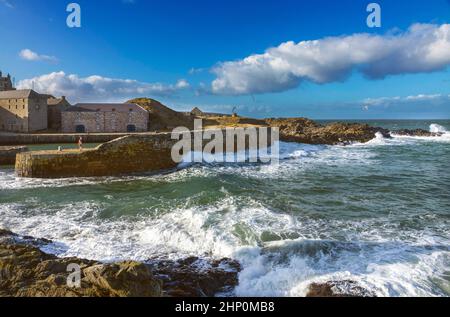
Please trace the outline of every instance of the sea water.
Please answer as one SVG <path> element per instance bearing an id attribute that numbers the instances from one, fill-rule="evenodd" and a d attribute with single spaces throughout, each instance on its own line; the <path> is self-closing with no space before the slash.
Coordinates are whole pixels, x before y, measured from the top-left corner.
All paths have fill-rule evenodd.
<path id="1" fill-rule="evenodd" d="M 185 165 L 176 172 L 162 175 L 46 180 L 16 178 L 12 168 L 0 168 L 0 226 L 18 233 L 51 239 L 55 242 L 45 247 L 44 251 L 64 257 L 74 256 L 103 261 L 133 259 L 142 261 L 156 257 L 176 259 L 192 255 L 208 258 L 230 257 L 239 261 L 243 268 L 239 275 L 239 284 L 228 296 L 304 296 L 311 282 L 353 280 L 380 296 L 450 296 L 450 132 L 450 121 L 375 121 L 368 124 L 394 129 L 421 128 L 445 134 L 440 137 L 399 137 L 385 139 L 380 135 L 368 143 L 345 146 L 318 146 L 290 143 L 280 143 L 280 165 L 254 164 L 203 164 Z"/>

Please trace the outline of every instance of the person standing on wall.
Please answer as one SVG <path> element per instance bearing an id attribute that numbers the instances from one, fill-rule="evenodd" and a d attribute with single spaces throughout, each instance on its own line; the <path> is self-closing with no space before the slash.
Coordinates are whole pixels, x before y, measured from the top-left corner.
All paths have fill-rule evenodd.
<path id="1" fill-rule="evenodd" d="M 80 135 L 78 142 L 78 146 L 80 151 L 84 150 L 83 149 L 83 140 L 81 136 Z"/>

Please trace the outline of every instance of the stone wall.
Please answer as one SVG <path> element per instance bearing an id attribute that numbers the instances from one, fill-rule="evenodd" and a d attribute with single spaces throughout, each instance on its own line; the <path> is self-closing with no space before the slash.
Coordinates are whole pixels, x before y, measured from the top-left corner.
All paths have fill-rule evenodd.
<path id="1" fill-rule="evenodd" d="M 18 176 L 25 177 L 50 178 L 101 176 L 119 175 L 140 172 L 161 170 L 174 168 L 177 165 L 170 159 L 171 155 L 171 147 L 173 142 L 170 138 L 170 134 L 163 134 L 151 136 L 126 136 L 101 145 L 93 150 L 85 150 L 82 152 L 75 151 L 67 152 L 33 152 L 23 153 L 17 156 L 16 163 L 16 172 Z"/>
<path id="2" fill-rule="evenodd" d="M 36 94 L 37 95 L 32 95 L 32 97 L 28 99 L 28 132 L 32 132 L 44 130 L 48 128 L 48 120 L 47 116 L 48 112 L 47 97 L 46 95 L 42 95 Z"/>
<path id="3" fill-rule="evenodd" d="M 42 144 L 54 144 L 77 143 L 80 136 L 83 137 L 83 143 L 103 143 L 128 135 L 127 133 L 103 134 L 35 134 L 20 134 L 0 133 L 0 146 L 11 145 L 19 145 Z"/>
<path id="4" fill-rule="evenodd" d="M 71 133 L 76 132 L 76 127 L 82 124 L 85 128 L 85 132 L 90 133 L 102 132 L 109 133 L 114 133 L 127 132 L 127 125 L 134 125 L 136 129 L 135 132 L 143 132 L 148 131 L 148 124 L 149 116 L 148 112 L 140 111 L 121 112 L 117 111 L 98 111 L 96 112 L 62 111 L 62 132 L 67 133 Z"/>
<path id="5" fill-rule="evenodd" d="M 57 178 L 103 176 L 116 176 L 125 174 L 157 171 L 177 168 L 178 162 L 172 161 L 171 152 L 173 145 L 179 141 L 171 139 L 171 133 L 154 133 L 156 134 L 138 135 L 131 135 L 123 137 L 101 145 L 95 149 L 91 150 L 77 151 L 47 151 L 22 153 L 17 155 L 16 164 L 16 174 L 21 177 L 44 178 Z M 268 144 L 271 144 L 269 129 L 268 138 Z M 209 143 L 206 139 L 203 143 Z M 191 134 L 196 132 L 186 132 Z"/>
<path id="6" fill-rule="evenodd" d="M 0 99 L 0 130 L 3 131 L 24 132 L 28 132 L 28 99 Z"/>
<path id="7" fill-rule="evenodd" d="M 18 152 L 19 153 L 24 152 L 28 150 L 27 147 L 23 146 L 13 147 L 8 147 L 0 146 L 0 165 L 14 165 L 16 160 L 16 156 Z"/>
<path id="8" fill-rule="evenodd" d="M 58 103 L 54 104 L 48 104 L 48 128 L 52 130 L 59 131 L 61 130 L 62 124 L 62 111 L 63 111 L 67 110 L 70 106 L 69 102 L 64 98 L 66 97 L 62 97 Z"/>
<path id="9" fill-rule="evenodd" d="M 23 132 L 33 132 L 47 129 L 47 99 L 45 95 L 32 94 L 29 98 L 23 98 L 1 99 L 0 102 L 0 131 Z"/>

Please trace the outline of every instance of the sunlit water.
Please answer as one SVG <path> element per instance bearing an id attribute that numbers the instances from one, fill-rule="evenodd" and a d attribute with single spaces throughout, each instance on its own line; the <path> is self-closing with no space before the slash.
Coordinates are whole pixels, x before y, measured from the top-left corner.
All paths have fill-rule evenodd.
<path id="1" fill-rule="evenodd" d="M 123 178 L 93 178 L 56 180 L 18 179 L 11 168 L 0 169 L 0 226 L 22 234 L 52 239 L 55 243 L 45 247 L 46 251 L 62 256 L 74 256 L 105 261 L 128 259 L 145 260 L 156 256 L 176 258 L 192 255 L 217 258 L 230 257 L 239 260 L 243 266 L 238 285 L 231 295 L 248 296 L 303 296 L 310 282 L 353 279 L 380 296 L 450 296 L 450 132 L 439 138 L 397 137 L 388 140 L 379 136 L 368 143 L 348 146 L 316 146 L 288 143 L 280 143 L 282 161 L 278 166 L 251 164 L 193 165 L 168 175 L 134 176 Z M 450 121 L 379 121 L 371 124 L 391 128 L 424 128 L 442 132 L 450 131 Z"/>

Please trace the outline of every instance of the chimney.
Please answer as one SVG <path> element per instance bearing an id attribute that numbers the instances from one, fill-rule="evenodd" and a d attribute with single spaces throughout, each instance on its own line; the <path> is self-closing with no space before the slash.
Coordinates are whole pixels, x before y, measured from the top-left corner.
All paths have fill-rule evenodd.
<path id="1" fill-rule="evenodd" d="M 66 100 L 66 96 L 61 96 L 61 98 L 64 102 Z"/>
<path id="2" fill-rule="evenodd" d="M 0 69 L 0 79 L 2 76 L 2 71 Z"/>

